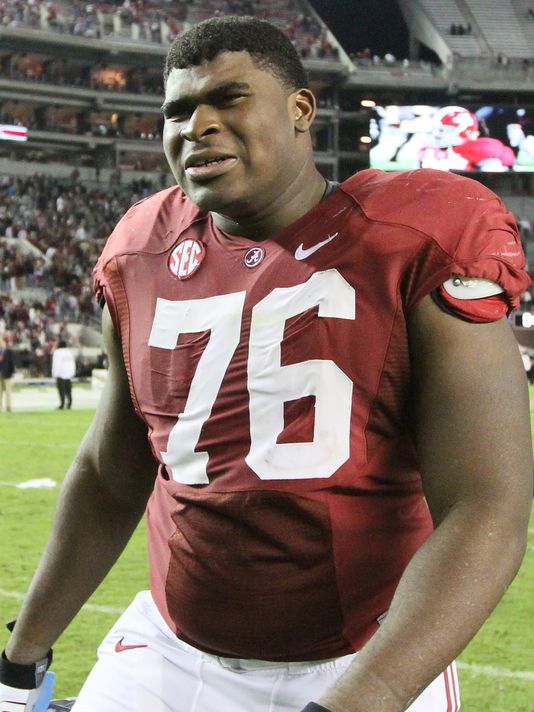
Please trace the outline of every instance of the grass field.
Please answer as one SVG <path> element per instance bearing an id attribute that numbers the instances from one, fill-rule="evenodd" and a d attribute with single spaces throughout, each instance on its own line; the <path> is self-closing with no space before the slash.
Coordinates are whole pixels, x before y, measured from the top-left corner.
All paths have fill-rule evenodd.
<path id="1" fill-rule="evenodd" d="M 22 595 L 26 589 L 45 541 L 52 517 L 58 489 L 21 489 L 14 486 L 35 478 L 50 478 L 59 483 L 67 469 L 78 444 L 92 417 L 92 411 L 75 410 L 34 413 L 0 414 L 0 485 L 2 492 L 0 503 L 0 621 L 8 621 L 16 617 Z M 534 712 L 534 517 L 529 534 L 529 548 L 519 575 L 487 623 L 460 658 L 460 680 L 462 688 L 462 709 L 468 712 Z M 115 568 L 55 647 L 56 697 L 74 696 L 94 662 L 96 647 L 121 610 L 127 606 L 137 591 L 147 587 L 148 577 L 144 526 L 141 525 Z M 4 646 L 8 631 L 0 634 L 0 647 Z"/>

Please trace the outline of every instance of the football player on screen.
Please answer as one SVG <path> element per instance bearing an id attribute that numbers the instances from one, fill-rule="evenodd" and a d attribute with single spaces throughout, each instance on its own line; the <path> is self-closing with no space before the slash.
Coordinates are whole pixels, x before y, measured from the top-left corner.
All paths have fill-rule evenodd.
<path id="1" fill-rule="evenodd" d="M 403 712 L 451 712 L 460 706 L 454 660 L 479 629 L 515 575 L 525 552 L 532 488 L 532 464 L 527 386 L 519 351 L 506 317 L 529 283 L 514 220 L 498 197 L 475 181 L 429 169 L 391 175 L 368 169 L 338 184 L 326 180 L 315 167 L 310 130 L 317 108 L 299 57 L 285 33 L 253 17 L 208 19 L 175 39 L 165 66 L 164 149 L 177 184 L 134 205 L 113 231 L 95 269 L 95 287 L 104 307 L 103 328 L 110 361 L 109 378 L 94 420 L 61 490 L 53 531 L 5 651 L 0 668 L 0 712 L 28 709 L 10 704 L 10 685 L 30 674 L 115 562 L 146 509 L 151 573 L 150 591 L 140 593 L 103 640 L 97 662 L 74 704 L 74 712 Z"/>
<path id="2" fill-rule="evenodd" d="M 498 139 L 490 137 L 484 137 L 480 135 L 479 120 L 475 114 L 464 108 L 457 106 L 447 106 L 438 110 L 434 115 L 433 144 L 421 149 L 419 155 L 421 167 L 447 170 L 499 172 L 507 171 L 514 165 L 516 158 L 513 150 Z"/>

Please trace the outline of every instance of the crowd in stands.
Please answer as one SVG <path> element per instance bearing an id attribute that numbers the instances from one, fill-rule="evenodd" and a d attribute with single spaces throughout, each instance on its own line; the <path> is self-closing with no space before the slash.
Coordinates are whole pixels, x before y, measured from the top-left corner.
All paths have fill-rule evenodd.
<path id="1" fill-rule="evenodd" d="M 26 111 L 23 116 L 11 113 L 2 105 L 0 111 L 0 123 L 18 126 L 23 126 L 28 129 L 67 134 L 74 136 L 85 135 L 101 136 L 115 138 L 123 138 L 131 140 L 161 141 L 163 120 L 158 115 L 140 118 L 134 115 L 120 117 L 114 112 L 110 112 L 103 117 L 98 114 L 87 113 L 87 126 L 80 127 L 75 116 L 65 116 L 56 118 L 47 111 L 39 118 Z"/>
<path id="2" fill-rule="evenodd" d="M 230 14 L 247 14 L 270 20 L 285 27 L 299 53 L 304 57 L 328 59 L 338 59 L 338 48 L 327 38 L 326 27 L 315 18 L 305 12 L 306 7 L 297 0 L 204 0 L 175 0 L 171 3 L 160 0 L 108 0 L 104 2 L 87 2 L 83 0 L 59 0 L 52 2 L 45 0 L 0 0 L 0 24 L 9 27 L 24 27 L 49 30 L 95 39 L 111 36 L 167 44 L 192 24 L 207 17 Z"/>
<path id="3" fill-rule="evenodd" d="M 70 63 L 63 58 L 36 56 L 25 54 L 17 54 L 12 57 L 5 55 L 0 60 L 0 76 L 14 80 L 50 83 L 59 86 L 144 94 L 162 95 L 163 87 L 161 71 L 159 67 L 155 70 L 144 67 L 134 67 L 127 70 L 122 67 L 111 67 L 107 65 L 92 65 L 82 66 L 78 63 Z"/>
<path id="4" fill-rule="evenodd" d="M 10 80 L 41 82 L 62 86 L 123 92 L 161 95 L 163 90 L 162 75 L 160 66 L 150 68 L 139 66 L 127 68 L 120 66 L 112 66 L 105 64 L 91 64 L 88 60 L 86 65 L 76 62 L 70 62 L 61 57 L 18 53 L 11 55 L 7 53 L 0 57 L 0 75 Z"/>
<path id="5" fill-rule="evenodd" d="M 349 56 L 355 65 L 355 66 L 365 68 L 401 68 L 405 70 L 416 67 L 430 71 L 432 66 L 430 62 L 409 60 L 408 58 L 399 59 L 391 52 L 387 52 L 382 56 L 372 51 L 370 47 L 366 47 Z"/>
<path id="6" fill-rule="evenodd" d="M 56 2 L 45 0 L 1 0 L 0 5 L 0 15 L 3 26 L 12 27 L 30 27 L 36 29 L 48 29 L 91 38 L 98 38 L 102 36 L 102 24 L 108 16 L 117 18 L 128 25 L 139 24 L 153 41 L 162 41 L 150 35 L 155 33 L 154 25 L 166 20 L 185 19 L 187 12 L 186 2 L 177 1 L 173 3 L 173 11 L 169 13 L 164 10 L 165 4 L 150 2 L 150 0 L 110 0 L 106 2 L 85 2 L 85 0 L 60 0 Z"/>
<path id="7" fill-rule="evenodd" d="M 128 207 L 155 190 L 149 181 L 138 181 L 125 188 L 89 188 L 79 182 L 75 174 L 67 183 L 41 174 L 28 177 L 4 176 L 0 182 L 0 335 L 6 337 L 16 352 L 32 353 L 32 371 L 39 371 L 42 361 L 47 359 L 60 333 L 66 334 L 69 324 L 81 322 L 91 323 L 99 318 L 99 308 L 94 298 L 92 286 L 92 270 L 107 238 L 118 220 Z"/>
<path id="8" fill-rule="evenodd" d="M 1 24 L 4 26 L 24 26 L 36 28 L 40 24 L 42 0 L 0 0 L 0 12 Z"/>
<path id="9" fill-rule="evenodd" d="M 5 335 L 7 343 L 15 347 L 17 357 L 16 364 L 20 367 L 20 355 L 32 354 L 31 365 L 28 371 L 33 375 L 46 375 L 46 364 L 54 348 L 58 337 L 53 328 L 55 323 L 54 318 L 48 311 L 47 306 L 37 301 L 14 300 L 10 295 L 2 295 L 0 306 L 0 335 Z"/>

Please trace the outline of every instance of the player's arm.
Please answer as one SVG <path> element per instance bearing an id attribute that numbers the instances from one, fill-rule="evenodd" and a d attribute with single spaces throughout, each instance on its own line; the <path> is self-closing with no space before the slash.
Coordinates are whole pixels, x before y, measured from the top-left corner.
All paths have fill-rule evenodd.
<path id="1" fill-rule="evenodd" d="M 525 551 L 532 492 L 532 454 L 526 380 L 515 338 L 506 319 L 487 324 L 470 324 L 445 313 L 427 296 L 414 311 L 409 326 L 411 355 L 414 375 L 414 426 L 426 497 L 437 529 L 407 565 L 386 619 L 346 673 L 318 702 L 333 712 L 401 712 L 463 650 L 496 605 L 519 568 Z"/>
<path id="2" fill-rule="evenodd" d="M 6 647 L 6 656 L 14 663 L 31 663 L 45 657 L 51 646 L 106 575 L 124 548 L 142 515 L 156 475 L 156 463 L 148 445 L 146 428 L 133 410 L 120 346 L 114 332 L 110 316 L 106 308 L 103 318 L 103 334 L 109 358 L 108 379 L 95 416 L 61 488 L 52 531 L 24 602 L 13 633 Z"/>

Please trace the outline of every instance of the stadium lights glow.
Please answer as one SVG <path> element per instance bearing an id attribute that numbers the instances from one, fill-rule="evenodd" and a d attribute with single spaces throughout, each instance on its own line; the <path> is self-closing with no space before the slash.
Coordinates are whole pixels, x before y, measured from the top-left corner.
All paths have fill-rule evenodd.
<path id="1" fill-rule="evenodd" d="M 374 100 L 370 99 L 363 99 L 361 102 L 361 106 L 367 108 L 372 108 L 376 106 L 376 102 Z"/>
<path id="2" fill-rule="evenodd" d="M 368 144 L 372 143 L 372 138 L 369 136 L 361 136 L 360 138 L 360 142 L 364 144 Z"/>

